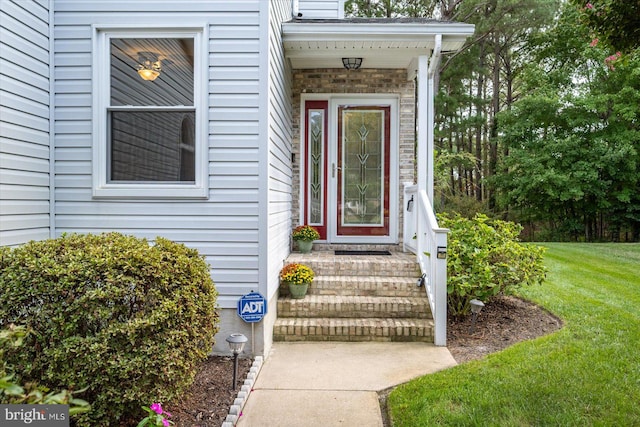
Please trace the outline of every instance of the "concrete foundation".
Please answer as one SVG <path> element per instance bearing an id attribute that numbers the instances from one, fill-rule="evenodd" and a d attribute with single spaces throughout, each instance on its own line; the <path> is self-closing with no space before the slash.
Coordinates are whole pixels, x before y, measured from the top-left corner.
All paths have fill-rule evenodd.
<path id="1" fill-rule="evenodd" d="M 254 358 L 258 356 L 266 357 L 270 352 L 273 339 L 273 329 L 274 323 L 277 317 L 277 294 L 268 301 L 267 313 L 261 322 L 253 323 L 248 323 L 243 320 L 237 314 L 237 309 L 219 309 L 220 316 L 219 331 L 215 337 L 215 343 L 211 353 L 217 355 L 230 355 L 228 344 L 225 339 L 232 333 L 243 333 L 248 339 L 241 357 L 247 357 Z"/>

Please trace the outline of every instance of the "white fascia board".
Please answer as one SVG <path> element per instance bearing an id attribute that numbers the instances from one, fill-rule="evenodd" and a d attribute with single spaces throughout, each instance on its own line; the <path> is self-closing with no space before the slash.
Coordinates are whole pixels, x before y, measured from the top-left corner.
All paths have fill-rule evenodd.
<path id="1" fill-rule="evenodd" d="M 368 40 L 389 40 L 390 36 L 394 40 L 407 40 L 440 34 L 444 37 L 448 36 L 469 37 L 475 32 L 475 26 L 471 24 L 459 23 L 388 23 L 384 24 L 368 23 L 345 23 L 291 22 L 281 24 L 285 41 L 304 41 L 308 40 L 325 41 L 357 37 Z"/>

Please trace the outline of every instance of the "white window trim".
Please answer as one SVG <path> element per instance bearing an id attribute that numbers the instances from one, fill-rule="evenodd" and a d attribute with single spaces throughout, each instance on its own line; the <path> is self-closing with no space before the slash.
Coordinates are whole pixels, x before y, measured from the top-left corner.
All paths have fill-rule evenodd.
<path id="1" fill-rule="evenodd" d="M 144 199 L 203 199 L 208 197 L 208 112 L 207 107 L 208 95 L 208 34 L 206 25 L 182 27 L 165 27 L 137 25 L 133 27 L 125 27 L 93 26 L 93 71 L 92 75 L 93 89 L 93 153 L 92 157 L 93 177 L 93 198 Z M 107 110 L 110 104 L 110 38 L 167 38 L 194 37 L 194 102 L 196 126 L 195 131 L 195 183 L 147 183 L 114 183 L 108 181 L 108 135 Z"/>

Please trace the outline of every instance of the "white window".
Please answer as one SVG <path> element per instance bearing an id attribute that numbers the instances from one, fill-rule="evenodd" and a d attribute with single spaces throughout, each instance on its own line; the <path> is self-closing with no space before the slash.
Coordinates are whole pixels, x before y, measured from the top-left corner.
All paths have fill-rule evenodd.
<path id="1" fill-rule="evenodd" d="M 93 157 L 94 197 L 145 198 L 205 198 L 207 193 L 206 63 L 206 42 L 203 29 L 101 29 L 96 30 L 94 72 L 94 153 Z"/>

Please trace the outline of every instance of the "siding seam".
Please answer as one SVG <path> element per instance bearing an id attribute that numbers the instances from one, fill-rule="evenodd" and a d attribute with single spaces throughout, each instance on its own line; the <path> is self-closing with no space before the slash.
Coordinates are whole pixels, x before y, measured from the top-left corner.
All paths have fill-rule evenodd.
<path id="1" fill-rule="evenodd" d="M 49 137 L 49 234 L 50 238 L 56 238 L 55 183 L 55 95 L 55 68 L 54 59 L 55 55 L 54 48 L 54 32 L 55 2 L 50 2 L 49 5 L 49 62 Z"/>

